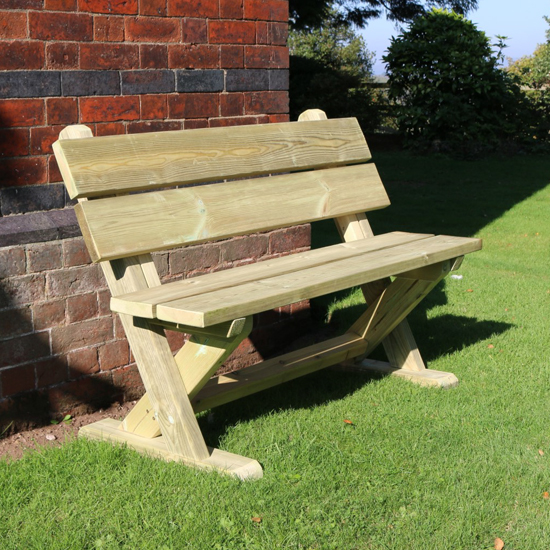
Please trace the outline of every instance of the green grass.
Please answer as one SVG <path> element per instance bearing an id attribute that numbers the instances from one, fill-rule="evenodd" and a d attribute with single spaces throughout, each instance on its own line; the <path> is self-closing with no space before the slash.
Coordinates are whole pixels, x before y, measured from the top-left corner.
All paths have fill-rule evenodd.
<path id="1" fill-rule="evenodd" d="M 430 368 L 454 372 L 461 382 L 458 388 L 446 391 L 421 388 L 405 381 L 328 370 L 214 410 L 213 417 L 200 417 L 209 444 L 260 460 L 264 468 L 264 479 L 248 483 L 144 458 L 124 449 L 79 440 L 8 463 L 0 461 L 0 537 L 2 549 L 248 549 L 418 549 L 481 550 L 493 548 L 496 536 L 504 540 L 506 550 L 547 550 L 550 546 L 550 500 L 542 497 L 550 482 L 550 160 L 534 157 L 464 162 L 389 153 L 375 155 L 394 206 L 371 217 L 376 233 L 397 229 L 481 236 L 484 240 L 484 251 L 468 256 L 460 270 L 462 280 L 446 279 L 411 316 L 411 325 Z M 345 326 L 361 309 L 359 293 L 353 292 L 331 308 L 331 324 Z M 335 238 L 328 225 L 313 228 L 323 242 Z M 323 315 L 332 298 L 316 306 Z"/>

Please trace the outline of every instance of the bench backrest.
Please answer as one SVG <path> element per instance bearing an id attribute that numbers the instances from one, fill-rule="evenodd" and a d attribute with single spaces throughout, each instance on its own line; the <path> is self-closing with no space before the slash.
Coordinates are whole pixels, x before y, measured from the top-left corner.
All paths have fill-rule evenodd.
<path id="1" fill-rule="evenodd" d="M 54 151 L 70 196 L 81 201 L 74 207 L 93 261 L 117 259 L 165 249 L 378 209 L 390 204 L 378 175 L 363 135 L 355 118 L 273 124 L 61 140 L 54 144 Z"/>

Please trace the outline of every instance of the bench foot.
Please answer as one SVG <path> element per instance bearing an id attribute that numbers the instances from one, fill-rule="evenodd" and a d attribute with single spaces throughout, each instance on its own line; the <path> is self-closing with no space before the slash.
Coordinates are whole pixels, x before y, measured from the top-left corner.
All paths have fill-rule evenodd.
<path id="1" fill-rule="evenodd" d="M 438 387 L 445 389 L 456 387 L 459 382 L 456 376 L 452 373 L 428 369 L 420 371 L 392 367 L 389 363 L 369 359 L 365 359 L 358 363 L 346 363 L 341 366 L 346 369 L 365 372 L 367 371 L 376 372 L 406 379 L 421 386 Z"/>
<path id="2" fill-rule="evenodd" d="M 242 480 L 262 479 L 263 471 L 259 463 L 255 460 L 218 449 L 208 447 L 210 456 L 201 462 L 169 452 L 162 436 L 151 439 L 126 432 L 120 429 L 121 422 L 113 419 L 105 419 L 83 427 L 79 431 L 79 437 L 84 437 L 91 440 L 104 441 L 125 445 L 143 454 L 169 461 L 177 461 L 196 468 L 210 470 L 216 470 L 222 473 L 234 476 Z"/>

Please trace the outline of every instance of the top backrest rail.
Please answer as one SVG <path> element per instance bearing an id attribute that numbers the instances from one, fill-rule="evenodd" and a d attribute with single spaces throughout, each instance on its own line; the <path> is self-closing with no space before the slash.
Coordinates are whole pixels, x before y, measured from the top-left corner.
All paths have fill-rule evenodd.
<path id="1" fill-rule="evenodd" d="M 313 121 L 175 131 L 61 140 L 54 143 L 54 149 L 60 170 L 71 198 L 97 197 L 115 194 L 270 174 L 363 163 L 372 158 L 356 118 Z"/>

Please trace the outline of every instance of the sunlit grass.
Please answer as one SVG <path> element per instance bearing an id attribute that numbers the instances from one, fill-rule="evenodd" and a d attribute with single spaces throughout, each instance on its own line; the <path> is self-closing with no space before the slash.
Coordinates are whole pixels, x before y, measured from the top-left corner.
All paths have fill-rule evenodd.
<path id="1" fill-rule="evenodd" d="M 259 460 L 265 469 L 263 480 L 247 483 L 145 458 L 126 450 L 80 440 L 9 463 L 0 462 L 0 547 L 7 549 L 266 549 L 418 549 L 481 550 L 493 548 L 496 536 L 504 540 L 506 550 L 547 550 L 550 546 L 550 500 L 543 497 L 550 487 L 550 160 L 538 158 L 498 159 L 469 163 L 385 153 L 376 160 L 394 205 L 372 217 L 376 233 L 393 230 L 430 231 L 483 237 L 484 250 L 468 256 L 458 273 L 463 279 L 446 279 L 411 316 L 410 321 L 422 353 L 431 368 L 456 373 L 461 385 L 448 391 L 421 388 L 401 380 L 328 370 L 217 409 L 200 419 L 209 444 Z M 360 311 L 361 293 L 357 291 L 323 301 L 321 319 L 345 328 Z M 320 226 L 324 241 L 332 239 L 328 226 Z"/>

